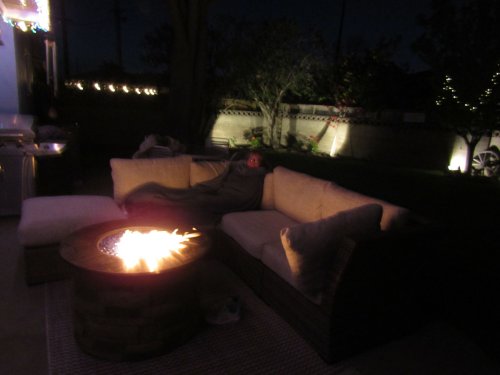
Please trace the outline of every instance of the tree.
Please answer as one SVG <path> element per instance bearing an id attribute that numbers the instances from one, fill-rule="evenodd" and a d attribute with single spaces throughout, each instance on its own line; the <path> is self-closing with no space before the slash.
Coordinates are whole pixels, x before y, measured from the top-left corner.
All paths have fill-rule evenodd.
<path id="1" fill-rule="evenodd" d="M 223 98 L 229 90 L 231 83 L 227 75 L 223 73 L 227 60 L 233 57 L 228 43 L 232 36 L 230 26 L 234 20 L 219 19 L 219 22 L 210 23 L 204 26 L 202 51 L 192 51 L 194 56 L 199 56 L 196 66 L 198 79 L 203 78 L 203 86 L 197 88 L 201 93 L 197 107 L 199 112 L 195 120 L 181 132 L 175 129 L 180 127 L 182 123 L 171 119 L 182 116 L 186 117 L 191 114 L 186 112 L 186 108 L 189 113 L 192 108 L 188 106 L 192 98 L 188 100 L 186 94 L 182 95 L 183 101 L 179 96 L 182 92 L 183 86 L 194 80 L 194 76 L 183 82 L 180 77 L 189 73 L 189 65 L 180 63 L 185 60 L 180 58 L 185 52 L 186 46 L 179 48 L 184 42 L 178 42 L 174 46 L 174 36 L 176 31 L 170 23 L 163 24 L 146 35 L 143 45 L 144 49 L 142 56 L 143 60 L 150 65 L 160 69 L 163 75 L 170 83 L 170 95 L 177 95 L 177 98 L 171 98 L 169 108 L 170 118 L 168 130 L 174 135 L 184 134 L 192 138 L 190 142 L 197 147 L 201 147 L 216 120 Z M 184 74 L 179 74 L 179 66 L 172 67 L 172 57 L 173 53 L 178 59 Z M 197 43 L 191 43 L 194 50 Z M 181 30 L 181 35 L 187 31 Z M 181 27 L 181 22 L 177 27 Z"/>
<path id="2" fill-rule="evenodd" d="M 420 22 L 426 31 L 413 43 L 416 53 L 434 70 L 437 108 L 434 114 L 439 124 L 454 131 L 465 140 L 467 147 L 467 155 L 466 172 L 471 173 L 472 158 L 476 146 L 482 136 L 491 136 L 491 132 L 498 126 L 496 109 L 498 101 L 498 90 L 495 86 L 500 59 L 500 2 L 493 0 L 464 0 L 458 5 L 449 0 L 432 0 L 432 13 L 427 17 L 421 17 Z"/>
<path id="3" fill-rule="evenodd" d="M 228 53 L 223 73 L 231 84 L 227 94 L 237 98 L 249 99 L 255 102 L 263 114 L 264 118 L 264 128 L 263 141 L 265 145 L 278 148 L 281 136 L 281 130 L 282 102 L 287 95 L 306 96 L 312 89 L 314 81 L 312 73 L 313 66 L 318 61 L 317 44 L 314 34 L 305 34 L 294 22 L 287 20 L 273 20 L 256 23 L 239 22 L 231 33 L 232 37 L 228 42 L 226 50 Z"/>
<path id="4" fill-rule="evenodd" d="M 167 76 L 170 69 L 170 52 L 173 42 L 173 31 L 171 25 L 166 23 L 146 34 L 143 44 L 142 60 L 146 63 L 160 70 Z"/>
<path id="5" fill-rule="evenodd" d="M 330 63 L 324 67 L 324 71 L 320 73 L 319 93 L 321 102 L 333 103 L 339 107 L 361 107 L 365 110 L 374 111 L 391 108 L 402 108 L 406 106 L 402 92 L 407 72 L 392 61 L 392 56 L 399 41 L 395 40 L 381 39 L 373 48 L 351 49 L 338 56 L 330 57 Z"/>
<path id="6" fill-rule="evenodd" d="M 215 0 L 167 0 L 173 32 L 173 41 L 170 55 L 169 96 L 168 118 L 170 129 L 175 129 L 177 132 L 176 136 L 188 146 L 197 147 L 202 146 L 204 139 L 204 135 L 201 131 L 201 126 L 205 121 L 205 84 L 207 37 L 207 14 L 209 6 Z"/>

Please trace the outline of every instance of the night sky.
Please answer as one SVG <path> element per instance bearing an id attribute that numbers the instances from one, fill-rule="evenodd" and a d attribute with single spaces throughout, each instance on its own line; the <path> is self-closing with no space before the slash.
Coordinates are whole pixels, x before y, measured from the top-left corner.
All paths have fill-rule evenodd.
<path id="1" fill-rule="evenodd" d="M 396 0 L 346 0 L 345 16 L 342 42 L 344 46 L 357 42 L 361 39 L 365 41 L 367 46 L 371 46 L 384 36 L 389 37 L 401 36 L 400 49 L 395 57 L 397 62 L 403 64 L 407 63 L 412 70 L 421 70 L 427 67 L 411 52 L 410 45 L 423 31 L 417 24 L 417 15 L 429 13 L 431 0 L 408 1 Z M 333 42 L 337 40 L 341 15 L 342 0 L 312 0 L 304 1 L 274 0 L 261 1 L 247 0 L 220 0 L 214 8 L 214 12 L 232 14 L 249 18 L 262 19 L 266 13 L 268 18 L 287 17 L 299 20 L 305 27 L 316 27 L 320 29 L 325 37 Z"/>
<path id="2" fill-rule="evenodd" d="M 372 45 L 382 37 L 401 37 L 400 48 L 395 57 L 396 62 L 408 65 L 411 70 L 417 71 L 427 68 L 411 51 L 410 45 L 422 32 L 416 21 L 417 15 L 428 13 L 430 0 L 421 0 L 417 2 L 409 2 L 397 0 L 346 0 L 345 19 L 342 42 L 343 46 L 362 43 L 368 46 Z M 104 61 L 115 61 L 115 38 L 113 18 L 113 0 L 66 0 L 66 15 L 68 30 L 70 69 L 71 74 L 97 69 Z M 319 28 L 327 40 L 336 42 L 338 34 L 342 0 L 310 0 L 303 2 L 284 0 L 218 0 L 211 8 L 211 17 L 224 14 L 258 20 L 281 17 L 296 19 L 305 26 Z M 140 57 L 144 35 L 166 21 L 168 17 L 168 10 L 164 0 L 121 0 L 123 53 L 125 70 L 135 72 L 152 69 L 143 64 Z M 57 8 L 54 15 L 60 16 Z"/>
<path id="3" fill-rule="evenodd" d="M 116 61 L 115 32 L 113 9 L 113 0 L 65 0 L 68 35 L 70 70 L 71 73 L 79 73 L 97 69 L 104 61 L 111 62 Z M 121 0 L 120 5 L 122 12 L 122 45 L 125 70 L 135 72 L 143 71 L 149 68 L 142 63 L 140 55 L 145 34 L 167 21 L 167 8 L 164 0 Z M 56 8 L 56 17 L 59 17 L 60 10 Z"/>

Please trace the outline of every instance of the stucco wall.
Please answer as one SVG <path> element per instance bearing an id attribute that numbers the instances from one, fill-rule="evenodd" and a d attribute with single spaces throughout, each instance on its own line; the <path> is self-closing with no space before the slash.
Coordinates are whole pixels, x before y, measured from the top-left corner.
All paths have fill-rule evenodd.
<path id="1" fill-rule="evenodd" d="M 442 170 L 447 170 L 452 163 L 458 161 L 462 170 L 465 164 L 465 145 L 462 139 L 451 132 L 431 129 L 411 123 L 402 122 L 397 125 L 375 125 L 353 122 L 332 122 L 325 130 L 325 125 L 328 119 L 328 115 L 306 114 L 295 114 L 283 119 L 281 144 L 286 145 L 286 136 L 289 131 L 309 138 L 324 133 L 318 145 L 318 151 L 331 156 L 342 156 L 383 162 L 388 164 L 419 168 Z M 263 118 L 258 112 L 244 111 L 222 111 L 219 116 L 207 141 L 209 144 L 212 137 L 231 140 L 237 144 L 244 144 L 249 143 L 244 137 L 244 131 L 259 126 L 263 126 Z M 490 144 L 500 143 L 500 136 L 483 139 L 476 149 L 476 152 L 486 149 Z M 405 117 L 403 113 L 400 117 L 404 122 Z"/>

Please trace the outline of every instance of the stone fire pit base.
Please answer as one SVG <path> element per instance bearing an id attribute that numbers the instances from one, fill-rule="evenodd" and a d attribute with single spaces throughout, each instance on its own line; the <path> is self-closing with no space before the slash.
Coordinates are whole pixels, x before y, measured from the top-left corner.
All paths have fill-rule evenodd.
<path id="1" fill-rule="evenodd" d="M 77 342 L 84 352 L 99 358 L 117 361 L 145 359 L 165 353 L 188 340 L 200 329 L 202 318 L 197 293 L 197 264 L 189 264 L 162 273 L 154 274 L 107 274 L 80 269 L 76 272 L 73 282 L 73 300 L 74 334 Z"/>

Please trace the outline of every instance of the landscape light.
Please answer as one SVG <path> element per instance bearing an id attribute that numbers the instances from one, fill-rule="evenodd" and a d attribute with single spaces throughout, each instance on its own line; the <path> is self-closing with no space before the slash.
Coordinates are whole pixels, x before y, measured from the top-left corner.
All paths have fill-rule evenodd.
<path id="1" fill-rule="evenodd" d="M 466 164 L 466 159 L 464 155 L 458 152 L 457 152 L 452 155 L 449 166 L 448 165 L 448 170 L 453 171 L 461 171 L 465 170 Z"/>

